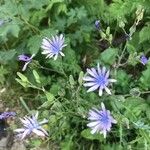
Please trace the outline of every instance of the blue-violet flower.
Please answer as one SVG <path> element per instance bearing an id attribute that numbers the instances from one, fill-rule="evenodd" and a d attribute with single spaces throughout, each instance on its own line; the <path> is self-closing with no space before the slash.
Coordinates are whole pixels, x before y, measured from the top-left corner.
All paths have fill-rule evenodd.
<path id="1" fill-rule="evenodd" d="M 31 57 L 30 57 L 26 55 L 22 54 L 23 55 L 19 55 L 18 58 L 19 60 L 25 62 L 24 67 L 23 65 L 22 71 L 25 71 L 27 67 L 27 66 L 32 60 L 35 55 L 34 53 Z"/>
<path id="2" fill-rule="evenodd" d="M 87 69 L 87 72 L 90 76 L 83 77 L 83 80 L 87 82 L 87 83 L 82 84 L 86 87 L 90 87 L 87 92 L 89 92 L 97 90 L 99 87 L 99 96 L 102 96 L 103 90 L 104 88 L 105 90 L 108 94 L 112 94 L 111 93 L 107 86 L 110 84 L 108 83 L 115 82 L 117 81 L 114 79 L 109 79 L 109 69 L 107 72 L 105 67 L 101 67 L 103 68 L 101 69 L 98 62 L 97 69 L 93 68 L 89 69 Z"/>
<path id="3" fill-rule="evenodd" d="M 144 65 L 146 65 L 148 62 L 148 58 L 144 55 L 143 54 L 140 58 L 140 62 Z"/>
<path id="4" fill-rule="evenodd" d="M 104 103 L 101 103 L 101 108 L 103 109 L 99 110 L 95 108 L 93 108 L 93 109 L 89 111 L 89 116 L 88 118 L 91 122 L 86 125 L 92 129 L 91 134 L 97 133 L 99 132 L 104 135 L 104 138 L 106 138 L 107 131 L 108 133 L 111 129 L 112 125 L 112 123 L 116 124 L 117 122 L 111 115 L 109 110 L 106 110 L 105 107 Z"/>
<path id="5" fill-rule="evenodd" d="M 96 29 L 100 29 L 100 20 L 96 20 L 95 23 L 95 25 Z"/>
<path id="6" fill-rule="evenodd" d="M 27 116 L 22 119 L 21 117 L 20 119 L 24 127 L 22 128 L 17 129 L 14 131 L 18 133 L 17 136 L 18 138 L 22 138 L 20 139 L 22 140 L 28 136 L 32 133 L 34 133 L 38 135 L 39 136 L 43 137 L 48 136 L 48 134 L 46 130 L 42 128 L 42 125 L 48 122 L 48 120 L 44 119 L 43 121 L 39 122 L 37 121 L 38 115 L 38 113 L 35 114 L 37 115 L 32 115 L 31 117 L 27 117 Z"/>
<path id="7" fill-rule="evenodd" d="M 4 112 L 0 114 L 0 121 L 2 119 L 6 119 L 10 117 L 13 117 L 17 114 L 14 112 Z"/>
<path id="8" fill-rule="evenodd" d="M 65 56 L 63 52 L 62 51 L 63 48 L 67 46 L 67 44 L 64 44 L 64 38 L 63 34 L 60 34 L 60 36 L 52 36 L 52 39 L 47 38 L 47 37 L 43 39 L 41 49 L 42 47 L 43 51 L 42 54 L 46 54 L 47 55 L 46 58 L 50 58 L 54 57 L 54 59 L 55 61 L 60 53 L 61 56 Z"/>

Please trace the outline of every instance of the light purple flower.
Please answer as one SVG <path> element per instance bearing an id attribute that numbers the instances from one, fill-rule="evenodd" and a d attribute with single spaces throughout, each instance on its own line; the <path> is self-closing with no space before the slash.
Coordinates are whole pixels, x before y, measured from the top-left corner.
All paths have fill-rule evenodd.
<path id="1" fill-rule="evenodd" d="M 18 133 L 17 136 L 18 138 L 22 138 L 20 139 L 22 140 L 28 136 L 32 133 L 34 133 L 38 135 L 39 136 L 43 137 L 48 136 L 48 134 L 46 130 L 42 128 L 42 125 L 48 122 L 48 120 L 44 119 L 43 121 L 39 122 L 37 121 L 38 115 L 38 113 L 36 113 L 35 117 L 33 114 L 31 117 L 27 117 L 27 116 L 22 119 L 21 117 L 20 119 L 24 127 L 22 128 L 17 129 L 14 131 Z"/>
<path id="2" fill-rule="evenodd" d="M 142 55 L 140 59 L 140 62 L 144 65 L 146 65 L 148 62 L 148 58 L 144 55 Z"/>
<path id="3" fill-rule="evenodd" d="M 95 25 L 96 29 L 100 29 L 100 20 L 96 20 L 95 23 Z"/>
<path id="4" fill-rule="evenodd" d="M 30 57 L 26 55 L 22 54 L 23 55 L 19 55 L 18 58 L 19 60 L 25 62 L 24 67 L 23 65 L 22 71 L 25 71 L 27 67 L 27 66 L 32 60 L 35 55 L 34 53 L 31 57 Z"/>
<path id="5" fill-rule="evenodd" d="M 91 122 L 86 125 L 92 129 L 91 134 L 97 133 L 99 132 L 104 135 L 104 138 L 106 138 L 107 131 L 108 133 L 111 129 L 112 125 L 112 123 L 116 124 L 118 122 L 111 116 L 110 111 L 105 109 L 105 106 L 102 102 L 101 104 L 101 108 L 103 109 L 99 110 L 95 108 L 93 108 L 93 109 L 89 111 L 89 116 L 88 118 Z"/>
<path id="6" fill-rule="evenodd" d="M 89 69 L 87 69 L 87 73 L 91 76 L 87 76 L 82 79 L 88 83 L 86 83 L 82 84 L 86 87 L 90 87 L 87 92 L 95 91 L 95 90 L 99 89 L 99 96 L 103 96 L 102 95 L 104 88 L 105 90 L 108 94 L 112 94 L 111 93 L 107 86 L 110 84 L 108 83 L 115 82 L 117 81 L 114 79 L 109 79 L 109 72 L 110 74 L 109 70 L 107 71 L 105 67 L 100 68 L 99 63 L 97 66 L 97 69 L 93 68 Z"/>
<path id="7" fill-rule="evenodd" d="M 43 51 L 42 54 L 46 54 L 47 55 L 46 58 L 50 58 L 54 57 L 54 59 L 55 61 L 60 53 L 61 56 L 65 56 L 63 52 L 62 51 L 63 48 L 67 46 L 67 44 L 64 44 L 64 37 L 61 33 L 60 36 L 52 36 L 52 39 L 46 38 L 43 39 L 41 49 L 42 47 Z"/>
<path id="8" fill-rule="evenodd" d="M 4 112 L 0 114 L 0 119 L 6 119 L 10 117 L 13 117 L 17 114 L 14 112 Z"/>

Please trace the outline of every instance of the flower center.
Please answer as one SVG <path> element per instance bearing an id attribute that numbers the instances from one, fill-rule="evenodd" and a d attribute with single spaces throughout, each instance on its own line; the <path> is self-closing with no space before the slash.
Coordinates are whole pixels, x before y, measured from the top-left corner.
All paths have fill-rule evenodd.
<path id="1" fill-rule="evenodd" d="M 108 124 L 109 120 L 108 115 L 107 115 L 103 113 L 102 112 L 100 119 L 100 121 L 104 124 Z"/>
<path id="2" fill-rule="evenodd" d="M 53 43 L 55 44 L 52 44 L 53 53 L 57 54 L 58 52 L 59 54 L 60 48 L 59 44 Z"/>
<path id="3" fill-rule="evenodd" d="M 97 84 L 102 85 L 106 85 L 108 81 L 107 80 L 104 76 L 99 76 L 96 80 Z"/>

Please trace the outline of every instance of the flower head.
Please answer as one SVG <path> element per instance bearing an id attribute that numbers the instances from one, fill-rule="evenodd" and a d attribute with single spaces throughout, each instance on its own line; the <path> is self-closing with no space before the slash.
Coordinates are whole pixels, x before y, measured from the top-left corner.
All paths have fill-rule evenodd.
<path id="1" fill-rule="evenodd" d="M 48 122 L 45 118 L 43 121 L 39 122 L 37 120 L 38 116 L 38 112 L 35 116 L 33 114 L 31 117 L 27 117 L 27 116 L 22 119 L 21 117 L 20 119 L 24 127 L 19 129 L 17 129 L 14 131 L 18 133 L 18 134 L 17 136 L 23 140 L 24 138 L 28 136 L 32 133 L 34 133 L 38 135 L 38 136 L 42 136 L 43 137 L 48 136 L 47 130 L 46 132 L 45 129 L 42 128 L 42 125 Z"/>
<path id="2" fill-rule="evenodd" d="M 13 117 L 17 114 L 14 112 L 4 112 L 0 114 L 0 120 L 10 118 L 8 117 Z"/>
<path id="3" fill-rule="evenodd" d="M 27 67 L 27 66 L 32 60 L 35 55 L 34 53 L 31 57 L 30 57 L 26 55 L 22 54 L 23 55 L 19 55 L 18 58 L 19 60 L 25 62 L 24 67 L 23 65 L 22 71 L 25 71 Z"/>
<path id="4" fill-rule="evenodd" d="M 148 63 L 148 58 L 144 55 L 142 55 L 140 59 L 140 62 L 144 65 Z"/>
<path id="5" fill-rule="evenodd" d="M 111 129 L 112 125 L 112 123 L 116 124 L 118 122 L 111 116 L 110 111 L 105 109 L 105 106 L 102 102 L 101 105 L 102 109 L 100 110 L 99 110 L 95 108 L 93 108 L 93 109 L 89 111 L 89 116 L 88 118 L 91 122 L 86 125 L 92 129 L 91 134 L 93 134 L 99 132 L 104 135 L 104 138 L 106 138 L 107 131 L 108 133 Z"/>
<path id="6" fill-rule="evenodd" d="M 97 90 L 99 87 L 99 96 L 102 96 L 103 89 L 105 89 L 105 90 L 108 94 L 112 94 L 111 93 L 107 86 L 110 84 L 108 83 L 115 82 L 117 81 L 114 79 L 109 79 L 109 69 L 107 72 L 105 67 L 100 68 L 99 63 L 97 66 L 97 69 L 93 68 L 89 69 L 87 69 L 87 73 L 91 76 L 87 76 L 82 79 L 88 83 L 84 83 L 85 88 L 86 87 L 90 87 L 87 92 L 89 92 Z"/>
<path id="7" fill-rule="evenodd" d="M 95 25 L 96 29 L 100 29 L 100 20 L 96 20 L 95 23 Z"/>
<path id="8" fill-rule="evenodd" d="M 62 53 L 62 49 L 66 46 L 68 45 L 64 44 L 64 37 L 61 33 L 60 36 L 52 36 L 52 39 L 46 38 L 43 39 L 41 49 L 42 47 L 43 51 L 42 54 L 46 54 L 47 55 L 46 58 L 50 58 L 54 57 L 54 59 L 55 61 L 60 53 L 61 56 L 65 56 L 63 52 Z"/>

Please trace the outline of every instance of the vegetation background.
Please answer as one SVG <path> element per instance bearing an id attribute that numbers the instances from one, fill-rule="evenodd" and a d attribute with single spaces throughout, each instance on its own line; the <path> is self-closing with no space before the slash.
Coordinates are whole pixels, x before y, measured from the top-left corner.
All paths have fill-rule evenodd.
<path id="1" fill-rule="evenodd" d="M 31 150 L 35 148 L 44 146 L 53 149 L 72 150 L 76 149 L 87 150 L 95 150 L 99 149 L 106 150 L 149 150 L 150 144 L 150 62 L 144 65 L 140 62 L 141 55 L 145 55 L 149 58 L 150 52 L 150 0 L 0 0 L 0 19 L 2 22 L 0 26 L 0 98 L 4 106 L 3 111 L 8 107 L 9 109 L 17 112 L 17 117 L 21 117 L 34 111 L 38 110 L 40 113 L 40 118 L 46 118 L 50 121 L 45 127 L 49 132 L 49 138 L 44 141 L 38 138 L 31 138 L 27 139 L 27 149 Z M 95 67 L 98 62 L 111 69 L 111 75 L 118 81 L 112 88 L 112 96 L 105 94 L 100 98 L 97 92 L 87 93 L 82 81 L 86 68 Z M 117 123 L 108 134 L 106 140 L 100 133 L 92 135 L 87 125 L 87 112 L 93 107 L 98 107 L 102 101 L 111 112 L 117 121 Z M 61 33 L 65 35 L 67 46 L 64 50 L 65 56 L 62 60 L 61 56 L 55 61 L 52 59 L 45 59 L 45 56 L 41 55 L 41 43 L 43 38 Z M 23 64 L 18 61 L 18 55 L 23 54 L 36 55 L 25 72 L 21 71 Z M 96 29 L 94 24 L 96 20 L 100 20 L 100 30 Z M 19 125 L 18 120 L 16 126 Z"/>

